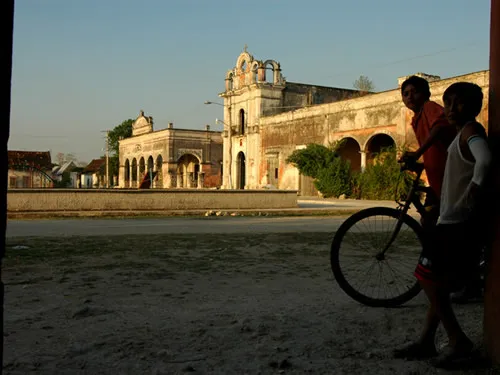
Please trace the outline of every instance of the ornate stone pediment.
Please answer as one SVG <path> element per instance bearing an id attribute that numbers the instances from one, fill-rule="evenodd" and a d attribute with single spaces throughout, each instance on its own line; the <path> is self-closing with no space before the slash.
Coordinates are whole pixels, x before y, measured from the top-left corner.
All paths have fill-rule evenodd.
<path id="1" fill-rule="evenodd" d="M 139 135 L 146 134 L 153 132 L 153 119 L 150 115 L 148 117 L 144 115 L 144 111 L 141 110 L 139 115 L 132 125 L 132 135 L 135 136 Z"/>

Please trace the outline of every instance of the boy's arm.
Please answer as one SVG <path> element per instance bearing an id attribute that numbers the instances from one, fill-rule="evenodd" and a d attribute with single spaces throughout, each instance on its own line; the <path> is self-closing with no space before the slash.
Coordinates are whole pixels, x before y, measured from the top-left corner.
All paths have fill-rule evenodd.
<path id="1" fill-rule="evenodd" d="M 490 168 L 492 157 L 485 135 L 484 130 L 480 124 L 476 123 L 471 123 L 466 126 L 462 134 L 462 139 L 466 141 L 466 143 L 475 162 L 473 176 L 471 181 L 469 194 L 472 199 L 476 199 L 480 189 L 484 185 Z"/>
<path id="2" fill-rule="evenodd" d="M 424 105 L 423 111 L 424 111 L 423 115 L 427 118 L 430 124 L 430 131 L 429 136 L 420 147 L 417 151 L 413 152 L 407 153 L 407 155 L 413 157 L 417 160 L 437 141 L 441 139 L 441 135 L 451 126 L 447 120 L 444 114 L 443 108 L 436 103 L 432 102 L 429 102 Z"/>
<path id="3" fill-rule="evenodd" d="M 417 151 L 415 151 L 414 157 L 418 160 L 436 141 L 440 139 L 440 136 L 442 133 L 446 128 L 446 126 L 449 126 L 446 121 L 446 124 L 439 122 L 432 127 L 428 138 L 427 139 Z"/>

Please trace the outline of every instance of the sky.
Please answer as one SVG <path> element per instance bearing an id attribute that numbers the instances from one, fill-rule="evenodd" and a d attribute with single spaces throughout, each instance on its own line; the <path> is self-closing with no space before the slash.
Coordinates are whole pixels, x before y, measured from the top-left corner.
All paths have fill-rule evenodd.
<path id="1" fill-rule="evenodd" d="M 280 62 L 283 76 L 289 81 L 337 87 L 352 88 L 353 83 L 361 74 L 370 77 L 377 92 L 397 88 L 397 77 L 422 72 L 446 78 L 488 69 L 490 0 L 307 0 L 277 0 L 255 1 L 209 0 L 16 0 L 14 27 L 10 150 L 51 151 L 53 160 L 58 152 L 75 154 L 79 161 L 87 162 L 102 155 L 105 143 L 103 131 L 114 127 L 129 118 L 135 119 L 141 110 L 154 117 L 154 130 L 166 128 L 169 121 L 177 128 L 202 129 L 208 123 L 216 131 L 223 126 L 214 124 L 216 118 L 223 118 L 222 106 L 204 105 L 204 101 L 223 101 L 217 95 L 223 91 L 226 72 L 234 66 L 246 43 L 249 53 L 259 60 L 273 59 Z"/>

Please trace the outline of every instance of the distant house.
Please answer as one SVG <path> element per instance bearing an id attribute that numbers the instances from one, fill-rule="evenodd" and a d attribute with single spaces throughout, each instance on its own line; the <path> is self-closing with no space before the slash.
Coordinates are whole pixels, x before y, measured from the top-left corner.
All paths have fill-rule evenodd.
<path id="1" fill-rule="evenodd" d="M 102 175 L 101 171 L 106 162 L 105 158 L 98 159 L 93 159 L 83 170 L 80 178 L 81 184 L 81 188 L 97 188 L 104 187 L 105 183 L 105 176 Z"/>
<path id="2" fill-rule="evenodd" d="M 73 188 L 78 188 L 79 181 L 80 177 L 80 173 L 75 170 L 79 169 L 73 161 L 63 163 L 61 166 L 54 166 L 52 170 L 52 176 L 55 181 L 62 183 L 64 179 L 67 183 L 62 187 Z"/>
<path id="3" fill-rule="evenodd" d="M 8 188 L 40 188 L 53 187 L 53 180 L 51 176 L 53 165 L 49 151 L 20 151 L 8 150 Z"/>

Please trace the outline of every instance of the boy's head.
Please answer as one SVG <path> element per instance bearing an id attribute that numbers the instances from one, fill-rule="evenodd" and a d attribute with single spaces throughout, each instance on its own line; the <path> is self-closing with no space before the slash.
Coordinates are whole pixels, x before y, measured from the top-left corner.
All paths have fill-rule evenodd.
<path id="1" fill-rule="evenodd" d="M 401 88 L 401 92 L 403 101 L 406 107 L 415 112 L 419 112 L 423 106 L 430 98 L 430 89 L 428 81 L 426 79 L 416 76 L 411 76 L 402 83 Z"/>
<path id="2" fill-rule="evenodd" d="M 445 91 L 443 95 L 444 111 L 449 123 L 458 126 L 463 126 L 469 121 L 473 121 L 479 114 L 482 108 L 483 95 L 482 90 L 479 86 L 473 83 L 465 82 L 458 82 L 449 86 Z"/>

